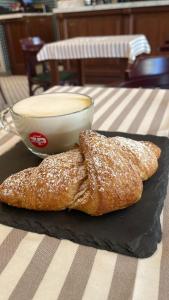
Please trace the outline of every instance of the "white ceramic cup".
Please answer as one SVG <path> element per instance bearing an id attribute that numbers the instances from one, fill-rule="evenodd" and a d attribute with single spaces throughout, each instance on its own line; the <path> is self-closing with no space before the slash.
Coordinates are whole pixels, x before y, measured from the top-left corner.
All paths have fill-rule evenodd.
<path id="1" fill-rule="evenodd" d="M 1 113 L 1 126 L 8 131 L 13 131 L 6 117 L 8 112 L 10 112 L 16 129 L 15 133 L 19 135 L 29 150 L 35 154 L 42 158 L 48 155 L 59 153 L 71 149 L 75 144 L 79 142 L 79 135 L 82 130 L 89 129 L 91 128 L 93 117 L 93 111 L 94 107 L 92 98 L 86 95 L 75 93 L 57 93 L 53 94 L 43 94 L 38 96 L 34 96 L 20 101 L 11 107 Z"/>

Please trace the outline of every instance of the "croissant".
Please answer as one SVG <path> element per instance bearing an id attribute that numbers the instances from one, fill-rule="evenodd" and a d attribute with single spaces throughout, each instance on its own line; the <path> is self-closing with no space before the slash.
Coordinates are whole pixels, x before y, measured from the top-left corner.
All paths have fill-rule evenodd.
<path id="1" fill-rule="evenodd" d="M 125 208 L 137 202 L 141 197 L 143 189 L 143 181 L 148 179 L 156 172 L 161 151 L 159 147 L 150 142 L 140 142 L 121 137 L 108 138 L 91 130 L 81 131 L 78 147 L 63 153 L 49 156 L 42 161 L 38 167 L 29 168 L 8 177 L 0 186 L 0 200 L 10 205 L 28 209 L 48 211 L 57 211 L 67 209 L 76 209 L 91 215 L 96 216 L 117 210 Z"/>

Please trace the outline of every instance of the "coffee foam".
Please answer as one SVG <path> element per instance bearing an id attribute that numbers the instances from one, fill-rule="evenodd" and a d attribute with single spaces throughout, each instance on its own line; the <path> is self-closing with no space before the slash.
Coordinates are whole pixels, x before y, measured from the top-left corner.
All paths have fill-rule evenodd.
<path id="1" fill-rule="evenodd" d="M 91 100 L 87 96 L 78 94 L 68 93 L 57 93 L 55 94 L 50 94 L 35 96 L 28 98 L 27 98 L 16 103 L 13 107 L 13 111 L 18 114 L 23 116 L 32 117 L 40 117 L 57 116 L 69 114 L 71 113 L 80 111 L 91 105 Z"/>

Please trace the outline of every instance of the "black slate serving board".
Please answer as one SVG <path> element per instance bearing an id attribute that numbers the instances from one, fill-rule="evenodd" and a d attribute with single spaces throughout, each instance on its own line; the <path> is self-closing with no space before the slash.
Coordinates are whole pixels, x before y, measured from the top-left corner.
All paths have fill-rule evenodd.
<path id="1" fill-rule="evenodd" d="M 157 173 L 150 179 L 144 183 L 144 190 L 141 200 L 136 204 L 126 209 L 114 212 L 98 217 L 92 217 L 77 211 L 49 212 L 38 212 L 15 208 L 4 204 L 0 203 L 0 223 L 24 230 L 45 234 L 56 237 L 60 239 L 67 239 L 85 245 L 116 252 L 131 256 L 143 258 L 151 256 L 155 251 L 162 237 L 160 219 L 160 214 L 163 207 L 167 189 L 169 168 L 169 139 L 165 137 L 161 137 L 149 135 L 140 135 L 115 132 L 99 132 L 107 136 L 113 136 L 118 135 L 131 138 L 138 140 L 148 140 L 153 142 L 161 148 L 162 152 L 159 162 L 159 167 Z M 8 152 L 0 157 L 0 183 L 9 175 L 25 168 L 38 165 L 41 160 L 26 149 L 23 143 L 20 142 Z"/>

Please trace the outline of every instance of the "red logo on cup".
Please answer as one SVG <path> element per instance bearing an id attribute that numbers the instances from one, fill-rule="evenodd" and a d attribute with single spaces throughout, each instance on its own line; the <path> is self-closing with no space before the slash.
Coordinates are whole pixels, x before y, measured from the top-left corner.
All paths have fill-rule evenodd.
<path id="1" fill-rule="evenodd" d="M 34 146 L 42 148 L 43 147 L 47 146 L 48 142 L 47 137 L 40 133 L 36 132 L 33 132 L 29 134 L 29 139 L 30 141 Z"/>

